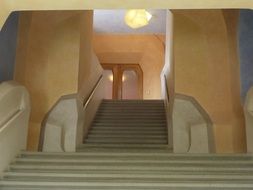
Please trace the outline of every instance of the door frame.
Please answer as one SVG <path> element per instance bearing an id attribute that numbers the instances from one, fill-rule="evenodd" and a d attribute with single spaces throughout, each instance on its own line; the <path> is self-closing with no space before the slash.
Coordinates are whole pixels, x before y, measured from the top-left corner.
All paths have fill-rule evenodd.
<path id="1" fill-rule="evenodd" d="M 112 70 L 113 74 L 113 87 L 112 98 L 115 99 L 122 99 L 122 88 L 123 86 L 122 81 L 122 77 L 125 70 L 133 70 L 136 72 L 138 79 L 138 93 L 139 99 L 143 99 L 143 72 L 139 64 L 117 64 L 105 63 L 101 63 L 103 69 L 108 70 Z"/>

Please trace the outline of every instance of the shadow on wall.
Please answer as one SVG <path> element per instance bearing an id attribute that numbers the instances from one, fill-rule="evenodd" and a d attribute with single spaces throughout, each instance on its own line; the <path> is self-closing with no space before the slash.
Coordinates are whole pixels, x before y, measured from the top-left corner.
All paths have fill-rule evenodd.
<path id="1" fill-rule="evenodd" d="M 253 84 L 253 53 L 252 55 L 253 49 L 253 11 L 251 10 L 242 10 L 241 9 L 240 14 L 239 35 L 239 42 L 240 58 L 240 62 L 241 82 L 241 97 L 243 102 L 244 102 L 247 92 Z"/>
<path id="2" fill-rule="evenodd" d="M 13 79 L 14 65 L 15 65 L 16 49 L 17 39 L 18 23 L 19 13 L 17 12 L 13 12 L 9 17 L 6 22 L 1 31 L 0 32 L 0 82 L 4 81 L 11 80 Z"/>

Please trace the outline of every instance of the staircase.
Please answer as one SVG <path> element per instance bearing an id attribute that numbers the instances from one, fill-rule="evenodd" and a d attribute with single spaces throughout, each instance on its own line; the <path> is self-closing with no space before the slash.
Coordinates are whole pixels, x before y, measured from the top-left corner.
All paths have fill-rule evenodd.
<path id="1" fill-rule="evenodd" d="M 0 190 L 113 190 L 224 190 L 253 190 L 253 159 L 252 155 L 235 155 L 221 154 L 217 155 L 203 154 L 173 154 L 167 147 L 167 137 L 164 107 L 162 101 L 111 101 L 105 100 L 101 105 L 92 126 L 88 136 L 83 145 L 79 147 L 78 152 L 72 153 L 54 153 L 22 152 L 13 162 L 5 173 L 0 184 Z"/>
<path id="2" fill-rule="evenodd" d="M 100 147 L 135 148 L 167 148 L 167 128 L 165 111 L 164 104 L 162 100 L 123 100 L 119 101 L 115 100 L 104 100 L 101 105 L 98 111 L 90 130 L 88 137 L 85 141 L 83 147 Z"/>

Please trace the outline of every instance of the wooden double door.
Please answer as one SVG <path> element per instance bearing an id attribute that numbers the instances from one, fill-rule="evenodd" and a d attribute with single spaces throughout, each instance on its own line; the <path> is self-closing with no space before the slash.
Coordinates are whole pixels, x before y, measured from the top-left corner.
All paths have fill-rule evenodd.
<path id="1" fill-rule="evenodd" d="M 143 73 L 141 67 L 137 64 L 102 64 L 103 70 L 104 68 L 105 86 L 105 93 L 106 99 L 143 99 Z"/>

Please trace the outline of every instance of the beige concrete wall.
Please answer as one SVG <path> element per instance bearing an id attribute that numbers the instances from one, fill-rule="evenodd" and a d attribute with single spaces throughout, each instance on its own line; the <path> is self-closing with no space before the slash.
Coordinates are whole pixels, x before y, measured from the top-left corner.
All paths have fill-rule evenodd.
<path id="1" fill-rule="evenodd" d="M 93 11 L 86 11 L 86 12 L 81 18 L 81 23 L 83 23 L 80 28 L 81 32 L 84 35 L 81 35 L 80 44 L 80 62 L 78 84 L 78 88 L 79 94 L 82 98 L 83 99 L 87 98 L 94 85 L 102 73 L 102 67 L 101 67 L 99 62 L 93 51 L 92 36 L 93 38 Z"/>
<path id="2" fill-rule="evenodd" d="M 233 15 L 238 13 L 230 13 L 231 17 L 225 20 L 222 10 L 194 10 L 190 11 L 174 11 L 174 44 L 175 66 L 175 89 L 176 93 L 181 93 L 195 97 L 209 114 L 215 126 L 215 139 L 218 152 L 245 152 L 244 125 L 244 120 L 239 95 L 240 88 L 239 83 L 239 71 L 236 47 L 236 36 L 235 25 L 237 17 Z"/>
<path id="3" fill-rule="evenodd" d="M 93 41 L 94 46 L 94 50 L 98 57 L 101 63 L 129 64 L 139 64 L 143 71 L 143 95 L 144 99 L 161 99 L 161 87 L 160 74 L 164 65 L 164 36 L 150 35 L 95 35 Z"/>
<path id="4" fill-rule="evenodd" d="M 238 36 L 237 31 L 238 33 L 239 17 L 239 10 L 223 10 L 223 15 L 225 20 L 227 32 L 228 48 L 228 59 L 230 67 L 231 77 L 230 76 L 231 88 L 231 92 L 233 104 L 232 105 L 233 112 L 232 121 L 237 127 L 234 127 L 233 130 L 234 141 L 233 142 L 234 150 L 237 152 L 244 150 L 246 151 L 246 136 L 244 116 L 240 94 L 241 89 L 240 88 L 240 69 L 238 43 Z"/>
<path id="5" fill-rule="evenodd" d="M 20 17 L 17 54 L 15 73 L 15 80 L 26 86 L 31 96 L 32 108 L 29 130 L 28 145 L 28 150 L 35 150 L 37 147 L 41 123 L 45 115 L 56 101 L 63 95 L 75 93 L 79 92 L 80 96 L 84 99 L 90 89 L 87 86 L 86 90 L 81 90 L 88 82 L 93 85 L 95 73 L 92 77 L 88 76 L 91 69 L 98 67 L 98 63 L 91 66 L 94 61 L 91 51 L 92 11 L 67 11 L 58 11 L 54 12 L 50 11 L 44 12 L 25 12 L 21 13 Z"/>

